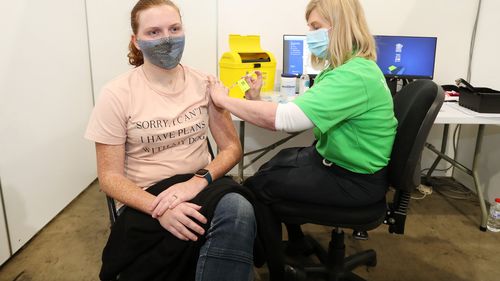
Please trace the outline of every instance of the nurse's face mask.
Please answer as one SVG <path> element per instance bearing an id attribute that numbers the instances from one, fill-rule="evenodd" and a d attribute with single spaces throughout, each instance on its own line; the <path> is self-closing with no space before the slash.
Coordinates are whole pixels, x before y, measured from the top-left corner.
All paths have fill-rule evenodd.
<path id="1" fill-rule="evenodd" d="M 144 58 L 153 64 L 159 67 L 166 69 L 172 69 L 178 65 L 182 57 L 183 52 L 185 44 L 185 35 L 178 36 L 172 37 L 171 36 L 152 40 L 143 40 L 137 39 L 137 42 L 143 54 Z"/>
<path id="2" fill-rule="evenodd" d="M 328 48 L 330 40 L 328 33 L 330 29 L 326 28 L 321 28 L 316 30 L 308 32 L 306 37 L 307 41 L 308 47 L 312 54 L 321 59 L 326 59 L 328 54 Z"/>

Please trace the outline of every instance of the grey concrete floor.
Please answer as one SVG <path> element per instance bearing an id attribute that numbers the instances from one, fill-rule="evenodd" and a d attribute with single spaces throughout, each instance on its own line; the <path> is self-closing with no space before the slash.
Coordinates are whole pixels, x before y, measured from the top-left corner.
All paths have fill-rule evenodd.
<path id="1" fill-rule="evenodd" d="M 371 248 L 377 250 L 378 264 L 373 268 L 358 268 L 356 272 L 369 280 L 399 281 L 444 280 L 464 281 L 468 280 L 487 281 L 500 281 L 500 233 L 482 232 L 478 230 L 479 210 L 478 204 L 473 200 L 453 200 L 434 193 L 423 200 L 412 200 L 410 213 L 407 219 L 405 235 L 393 235 L 388 233 L 386 225 L 370 232 L 370 239 L 366 241 L 357 241 L 347 236 L 346 240 L 348 253 Z M 109 223 L 104 194 L 98 191 L 98 184 L 93 184 L 76 199 L 13 257 L 0 268 L 0 281 L 74 281 L 97 280 L 100 264 L 100 255 L 109 233 Z M 306 225 L 305 230 L 326 245 L 330 236 L 330 228 L 320 226 Z M 267 280 L 267 270 L 264 268 L 256 270 L 256 280 Z"/>

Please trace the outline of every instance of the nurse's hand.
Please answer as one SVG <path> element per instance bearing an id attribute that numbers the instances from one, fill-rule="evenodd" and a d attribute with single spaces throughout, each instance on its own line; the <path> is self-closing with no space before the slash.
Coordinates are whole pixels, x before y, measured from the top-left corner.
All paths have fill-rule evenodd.
<path id="1" fill-rule="evenodd" d="M 244 78 L 250 87 L 250 89 L 245 92 L 245 98 L 251 100 L 260 100 L 260 94 L 263 83 L 262 72 L 257 70 L 258 71 L 255 71 L 256 78 L 252 75 L 248 75 L 244 77 Z"/>

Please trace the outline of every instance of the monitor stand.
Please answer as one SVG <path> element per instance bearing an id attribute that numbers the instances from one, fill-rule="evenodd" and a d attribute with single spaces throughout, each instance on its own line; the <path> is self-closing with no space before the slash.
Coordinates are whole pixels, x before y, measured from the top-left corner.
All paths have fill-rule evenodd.
<path id="1" fill-rule="evenodd" d="M 392 96 L 393 96 L 403 87 L 413 81 L 413 79 L 402 78 L 392 77 L 386 77 L 386 82 L 388 86 Z M 397 87 L 400 86 L 399 88 Z"/>

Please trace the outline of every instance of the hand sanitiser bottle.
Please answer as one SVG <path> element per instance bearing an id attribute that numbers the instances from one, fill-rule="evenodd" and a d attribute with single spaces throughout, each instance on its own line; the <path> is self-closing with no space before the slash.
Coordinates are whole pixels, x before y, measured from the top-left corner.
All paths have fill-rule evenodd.
<path id="1" fill-rule="evenodd" d="M 281 74 L 280 97 L 280 103 L 287 103 L 290 99 L 295 97 L 297 76 L 296 76 L 292 74 L 288 74 L 282 73 L 284 74 Z"/>
<path id="2" fill-rule="evenodd" d="M 500 232 L 500 198 L 496 198 L 494 203 L 490 206 L 490 210 L 489 217 L 487 223 L 487 229 L 493 232 Z"/>

